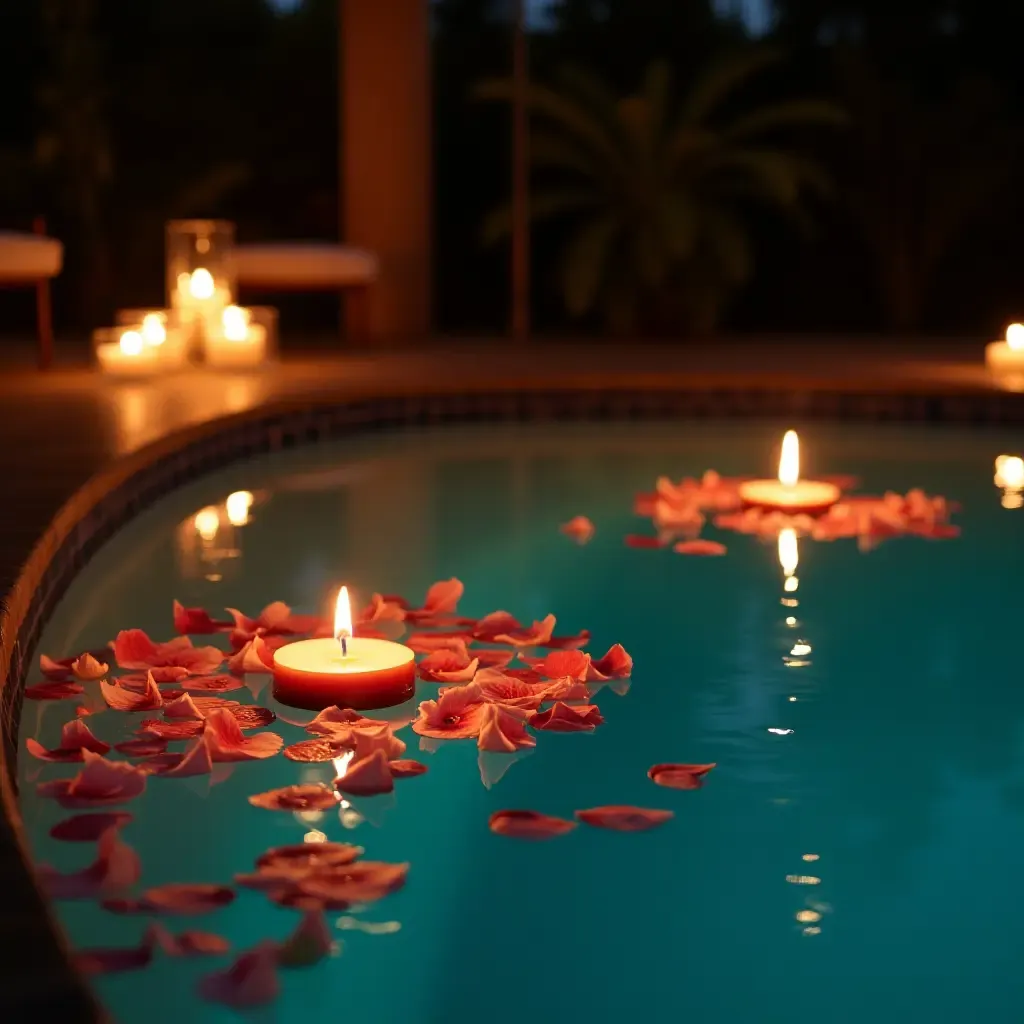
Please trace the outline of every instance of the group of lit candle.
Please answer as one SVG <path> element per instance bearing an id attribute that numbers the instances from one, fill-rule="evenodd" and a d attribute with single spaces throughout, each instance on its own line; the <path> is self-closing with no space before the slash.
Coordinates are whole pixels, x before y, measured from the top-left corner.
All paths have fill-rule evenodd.
<path id="1" fill-rule="evenodd" d="M 985 351 L 986 364 L 990 372 L 999 382 L 1012 390 L 1024 390 L 1024 324 L 1012 323 L 1007 327 L 1004 340 L 994 341 L 988 344 Z"/>

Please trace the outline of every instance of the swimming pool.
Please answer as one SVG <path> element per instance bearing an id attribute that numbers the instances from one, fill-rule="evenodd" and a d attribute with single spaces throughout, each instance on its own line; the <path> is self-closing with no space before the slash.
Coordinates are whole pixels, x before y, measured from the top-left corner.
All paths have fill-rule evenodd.
<path id="1" fill-rule="evenodd" d="M 603 687 L 594 699 L 606 721 L 591 734 L 537 733 L 537 748 L 482 775 L 473 741 L 450 741 L 424 753 L 408 725 L 396 732 L 429 772 L 396 785 L 394 797 L 299 817 L 250 806 L 250 794 L 333 774 L 330 764 L 302 764 L 277 756 L 190 779 L 151 780 L 121 834 L 142 859 L 141 889 L 173 882 L 229 883 L 269 847 L 300 842 L 312 833 L 363 846 L 366 860 L 411 864 L 406 886 L 362 911 L 327 913 L 341 951 L 312 967 L 281 971 L 283 989 L 269 1018 L 289 1022 L 331 1012 L 357 1024 L 640 1018 L 779 1024 L 813 1014 L 828 1022 L 1014 1020 L 1024 989 L 1017 953 L 1024 941 L 1017 853 L 1024 841 L 1023 705 L 1016 640 L 1023 555 L 1019 509 L 1004 509 L 992 480 L 993 459 L 1014 448 L 1012 436 L 958 429 L 815 424 L 803 429 L 807 473 L 855 474 L 867 494 L 918 487 L 960 503 L 956 539 L 894 538 L 863 554 L 853 540 L 799 541 L 799 591 L 785 591 L 776 543 L 708 526 L 703 535 L 726 543 L 726 557 L 699 558 L 627 546 L 626 535 L 654 531 L 632 506 L 659 476 L 771 474 L 779 424 L 706 423 L 452 428 L 319 446 L 240 464 L 170 495 L 118 534 L 74 582 L 45 632 L 39 651 L 58 657 L 101 646 L 129 626 L 169 640 L 172 603 L 255 613 L 275 599 L 308 613 L 322 612 L 341 581 L 359 595 L 402 594 L 416 605 L 432 581 L 457 576 L 466 586 L 459 613 L 475 618 L 503 608 L 527 623 L 554 612 L 560 634 L 590 629 L 595 656 L 620 642 L 636 661 L 629 687 Z M 234 1020 L 237 1012 L 197 997 L 195 983 L 231 957 L 158 957 L 146 969 L 95 978 L 100 997 L 120 1024 Z M 91 862 L 92 844 L 56 841 L 48 830 L 71 813 L 34 794 L 39 782 L 72 776 L 79 766 L 42 764 L 23 750 L 29 736 L 54 748 L 77 702 L 25 701 L 18 771 L 26 826 L 36 860 L 70 872 Z M 501 809 L 529 809 L 571 820 L 577 810 L 609 803 L 674 810 L 675 818 L 653 831 L 624 835 L 583 826 L 539 844 L 491 833 L 487 819 Z M 291 933 L 301 915 L 242 887 L 231 904 L 203 917 L 160 918 L 173 932 L 199 927 L 230 940 L 234 953 Z M 137 945 L 147 918 L 114 914 L 89 901 L 59 901 L 58 914 L 75 948 Z M 243 489 L 254 494 L 251 521 L 204 543 L 195 515 Z M 680 791 L 653 785 L 646 771 L 661 762 L 717 763 L 700 790 Z M 99 710 L 84 720 L 106 742 L 123 741 L 146 715 Z M 267 688 L 254 699 L 282 716 L 270 727 L 289 744 L 308 738 L 299 715 L 271 704 Z M 590 543 L 575 545 L 558 527 L 580 514 L 597 526 Z"/>

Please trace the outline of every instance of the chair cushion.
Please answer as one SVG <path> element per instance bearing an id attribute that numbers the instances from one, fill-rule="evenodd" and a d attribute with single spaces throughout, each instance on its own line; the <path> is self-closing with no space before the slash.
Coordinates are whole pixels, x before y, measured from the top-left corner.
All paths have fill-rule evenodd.
<path id="1" fill-rule="evenodd" d="M 284 288 L 330 289 L 371 283 L 378 274 L 378 261 L 374 254 L 365 250 L 327 243 L 288 242 L 284 243 L 237 245 L 234 251 L 236 279 L 239 285 L 278 286 Z"/>
<path id="2" fill-rule="evenodd" d="M 55 239 L 35 234 L 0 231 L 0 281 L 29 282 L 42 278 L 56 277 L 62 269 L 63 251 L 62 243 Z"/>

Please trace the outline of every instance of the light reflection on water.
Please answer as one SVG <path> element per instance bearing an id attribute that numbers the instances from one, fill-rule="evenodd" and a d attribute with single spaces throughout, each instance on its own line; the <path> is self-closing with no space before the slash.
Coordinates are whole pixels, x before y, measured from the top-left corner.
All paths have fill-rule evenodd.
<path id="1" fill-rule="evenodd" d="M 413 862 L 408 887 L 373 907 L 331 919 L 344 943 L 340 958 L 288 976 L 276 1018 L 285 1024 L 340 1009 L 354 1024 L 402 1022 L 493 1022 L 685 1017 L 706 1024 L 790 1024 L 798 1007 L 836 1024 L 1010 1019 L 1024 992 L 1014 953 L 1024 942 L 1017 852 L 1024 843 L 1024 703 L 1013 644 L 1024 558 L 1013 520 L 992 498 L 992 460 L 1000 439 L 955 432 L 808 427 L 821 471 L 859 473 L 868 492 L 919 486 L 962 502 L 963 537 L 946 543 L 903 538 L 861 555 L 854 541 L 800 542 L 789 574 L 777 551 L 751 537 L 707 531 L 730 548 L 725 559 L 699 559 L 625 548 L 621 537 L 637 527 L 630 498 L 661 474 L 743 473 L 778 433 L 777 425 L 709 425 L 452 431 L 263 458 L 188 487 L 127 528 L 81 575 L 48 629 L 42 648 L 55 656 L 100 643 L 131 624 L 168 639 L 172 598 L 217 614 L 226 605 L 254 613 L 274 598 L 315 613 L 341 579 L 357 593 L 401 593 L 416 600 L 434 579 L 457 574 L 467 585 L 467 615 L 507 608 L 525 621 L 556 612 L 560 632 L 591 628 L 597 653 L 620 640 L 637 660 L 631 687 L 605 687 L 596 698 L 607 720 L 594 736 L 544 736 L 528 757 L 480 757 L 472 744 L 416 744 L 400 711 L 400 734 L 430 771 L 399 785 L 392 800 L 348 798 L 328 813 L 276 814 L 249 807 L 248 794 L 295 781 L 331 781 L 333 766 L 271 761 L 239 765 L 215 779 L 152 782 L 124 835 L 142 855 L 145 882 L 225 881 L 273 844 L 358 841 L 372 859 Z M 603 802 L 672 807 L 677 819 L 657 832 L 626 837 L 587 830 L 535 847 L 490 835 L 486 818 L 501 807 L 527 807 L 562 816 Z M 161 961 L 143 975 L 101 979 L 99 990 L 121 1024 L 237 1019 L 194 1000 L 192 983 L 208 964 Z M 45 836 L 64 812 L 32 799 L 33 781 L 71 773 L 22 758 L 19 767 L 27 829 L 37 856 L 67 870 L 81 865 L 84 852 Z M 246 891 L 234 905 L 195 925 L 224 933 L 241 947 L 291 931 L 295 914 Z M 59 912 L 74 941 L 85 944 L 134 942 L 141 922 L 66 903 Z M 209 506 L 239 554 L 187 566 L 181 531 Z M 663 761 L 718 762 L 702 790 L 688 793 L 652 787 L 645 770 Z M 26 702 L 22 732 L 53 746 L 68 708 Z M 557 527 L 579 513 L 592 518 L 598 533 L 585 548 L 566 541 Z M 287 712 L 277 727 L 289 743 L 304 737 L 301 714 Z M 104 712 L 89 719 L 97 734 L 110 738 L 124 721 Z M 245 516 L 229 514 L 228 496 L 246 490 L 255 497 Z M 252 699 L 270 701 L 263 678 L 248 677 Z"/>

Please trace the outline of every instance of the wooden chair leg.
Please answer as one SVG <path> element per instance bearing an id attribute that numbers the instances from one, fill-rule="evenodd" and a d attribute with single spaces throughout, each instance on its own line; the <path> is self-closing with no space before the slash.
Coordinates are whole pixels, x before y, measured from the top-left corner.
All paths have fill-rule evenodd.
<path id="1" fill-rule="evenodd" d="M 52 366 L 54 345 L 52 321 L 52 313 L 50 284 L 48 279 L 43 278 L 36 282 L 37 327 L 38 335 L 38 361 L 40 370 L 47 370 Z"/>

